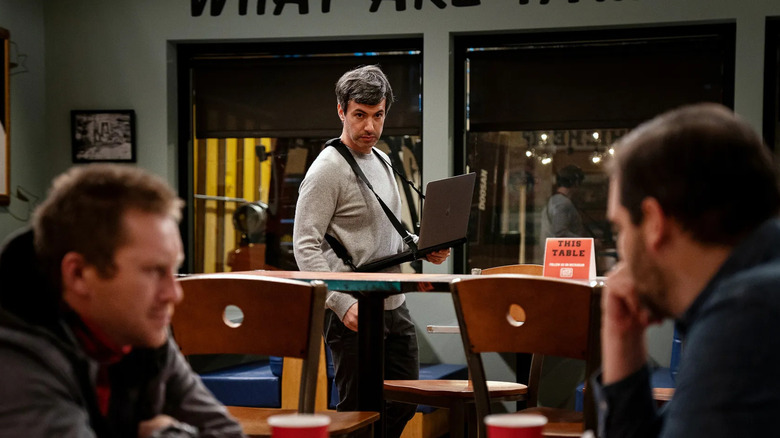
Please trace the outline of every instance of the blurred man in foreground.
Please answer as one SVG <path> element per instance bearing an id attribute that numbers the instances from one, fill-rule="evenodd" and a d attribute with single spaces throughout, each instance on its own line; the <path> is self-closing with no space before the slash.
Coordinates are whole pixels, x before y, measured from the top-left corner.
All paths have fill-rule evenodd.
<path id="1" fill-rule="evenodd" d="M 164 182 L 135 167 L 112 165 L 93 165 L 74 168 L 55 179 L 47 200 L 35 211 L 33 228 L 10 237 L 0 252 L 0 413 L 0 437 L 243 437 L 241 428 L 205 388 L 169 337 L 168 328 L 175 305 L 182 300 L 182 290 L 174 279 L 183 256 L 178 227 L 182 202 Z"/>
<path id="2" fill-rule="evenodd" d="M 780 223 L 777 218 L 780 202 L 780 191 L 770 152 L 749 125 L 723 106 L 712 104 L 701 104 L 673 110 L 642 125 L 618 142 L 611 171 L 608 216 L 619 232 L 618 250 L 622 260 L 608 279 L 603 299 L 603 373 L 594 379 L 600 417 L 600 430 L 605 437 L 747 437 L 776 435 L 776 421 L 780 406 L 780 338 L 776 335 L 780 330 Z M 685 343 L 674 398 L 657 412 L 651 395 L 645 338 L 647 326 L 664 318 L 674 318 Z"/>

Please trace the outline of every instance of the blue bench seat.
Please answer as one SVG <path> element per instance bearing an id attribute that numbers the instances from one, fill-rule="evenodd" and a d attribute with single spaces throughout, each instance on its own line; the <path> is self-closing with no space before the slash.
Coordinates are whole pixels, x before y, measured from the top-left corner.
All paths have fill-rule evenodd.
<path id="1" fill-rule="evenodd" d="M 675 327 L 673 334 L 670 361 L 670 367 L 657 367 L 652 370 L 651 375 L 651 388 L 676 388 L 675 379 L 679 368 L 683 344 L 682 339 Z M 583 411 L 584 387 L 584 383 L 582 383 L 576 388 L 575 401 L 575 409 L 579 411 Z"/>
<path id="2" fill-rule="evenodd" d="M 206 387 L 212 392 L 219 401 L 226 405 L 233 406 L 274 408 L 281 408 L 281 383 L 282 357 L 270 357 L 269 359 L 238 365 L 200 374 L 201 379 Z"/>
<path id="3" fill-rule="evenodd" d="M 651 372 L 651 388 L 675 388 L 675 381 L 670 368 L 666 367 L 658 367 Z M 580 383 L 576 388 L 575 403 L 575 410 L 579 411 L 583 411 L 584 395 L 584 383 Z"/>

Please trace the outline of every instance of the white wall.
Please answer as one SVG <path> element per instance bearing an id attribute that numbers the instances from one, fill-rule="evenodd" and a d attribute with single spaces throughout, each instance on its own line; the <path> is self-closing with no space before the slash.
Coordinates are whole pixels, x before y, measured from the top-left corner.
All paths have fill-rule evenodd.
<path id="1" fill-rule="evenodd" d="M 8 30 L 13 44 L 11 62 L 19 62 L 19 66 L 11 70 L 10 85 L 10 147 L 11 204 L 0 208 L 0 241 L 14 230 L 27 224 L 34 203 L 19 200 L 16 196 L 17 187 L 21 187 L 30 201 L 36 201 L 30 195 L 42 198 L 52 175 L 44 170 L 49 162 L 45 120 L 45 66 L 43 0 L 0 0 L 0 26 Z M 22 54 L 21 59 L 16 58 L 15 54 Z"/>
<path id="2" fill-rule="evenodd" d="M 452 169 L 452 67 L 450 42 L 453 34 L 638 26 L 715 22 L 737 22 L 736 90 L 735 108 L 761 132 L 765 17 L 780 16 L 779 0 L 580 0 L 577 4 L 559 0 L 541 6 L 537 0 L 521 6 L 517 0 L 483 0 L 480 6 L 454 7 L 451 0 L 444 0 L 448 6 L 439 10 L 432 1 L 424 0 L 421 11 L 414 8 L 414 0 L 406 0 L 406 11 L 395 11 L 396 0 L 382 0 L 376 13 L 369 12 L 372 1 L 332 1 L 330 13 L 321 13 L 321 0 L 309 0 L 310 12 L 302 16 L 295 5 L 286 5 L 280 15 L 271 14 L 276 1 L 268 1 L 265 15 L 255 14 L 256 1 L 248 1 L 249 14 L 238 16 L 239 0 L 227 0 L 221 16 L 213 17 L 207 12 L 201 17 L 191 17 L 189 0 L 0 0 L 0 25 L 10 29 L 14 40 L 29 54 L 30 73 L 12 77 L 12 187 L 23 186 L 40 195 L 52 176 L 71 166 L 69 112 L 74 109 L 135 109 L 137 117 L 138 165 L 167 177 L 172 184 L 176 184 L 175 82 L 173 72 L 175 57 L 174 42 L 223 40 L 329 39 L 416 35 L 424 37 L 424 60 L 423 129 L 425 140 L 424 164 L 426 181 L 447 176 Z M 418 325 L 455 322 L 447 295 L 409 294 L 409 302 Z M 424 355 L 448 361 L 463 361 L 458 338 L 424 338 Z M 651 333 L 651 351 L 657 361 L 667 364 L 671 329 L 668 325 Z M 9 217 L 11 212 L 26 218 L 26 205 L 15 199 L 10 209 L 0 209 L 0 237 L 24 224 Z M 499 379 L 509 371 L 499 362 L 493 371 Z M 450 265 L 429 268 L 430 272 L 448 272 Z"/>
<path id="3" fill-rule="evenodd" d="M 310 0 L 310 13 L 300 15 L 295 5 L 287 5 L 279 16 L 271 14 L 275 2 L 268 1 L 265 15 L 254 14 L 256 2 L 248 0 L 249 14 L 238 16 L 238 0 L 227 0 L 221 16 L 190 16 L 190 2 L 179 0 L 138 0 L 132 1 L 69 0 L 45 2 L 47 113 L 47 128 L 52 171 L 61 171 L 70 164 L 69 126 L 68 117 L 70 109 L 89 108 L 134 108 L 138 115 L 139 165 L 165 175 L 175 183 L 175 145 L 169 136 L 168 95 L 172 92 L 166 79 L 171 60 L 166 43 L 173 41 L 227 40 L 324 39 L 403 35 L 422 35 L 424 39 L 424 97 L 423 127 L 426 143 L 425 180 L 447 176 L 452 163 L 451 112 L 447 109 L 452 95 L 450 41 L 453 33 L 669 24 L 720 21 L 737 21 L 736 109 L 760 129 L 762 116 L 763 32 L 765 16 L 780 15 L 780 3 L 773 0 L 730 1 L 696 0 L 657 0 L 605 1 L 585 0 L 572 4 L 559 0 L 547 5 L 519 5 L 517 1 L 483 1 L 481 5 L 469 7 L 448 7 L 439 10 L 431 1 L 424 1 L 422 10 L 413 9 L 413 0 L 408 0 L 406 11 L 396 12 L 393 0 L 383 0 L 376 14 L 369 12 L 370 1 L 332 2 L 330 13 L 320 12 L 320 0 Z"/>

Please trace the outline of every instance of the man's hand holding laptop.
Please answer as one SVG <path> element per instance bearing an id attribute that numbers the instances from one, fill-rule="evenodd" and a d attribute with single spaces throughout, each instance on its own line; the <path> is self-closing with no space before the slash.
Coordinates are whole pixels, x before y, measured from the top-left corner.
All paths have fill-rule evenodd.
<path id="1" fill-rule="evenodd" d="M 437 265 L 443 263 L 449 256 L 451 251 L 448 247 L 447 249 L 440 250 L 438 251 L 432 252 L 426 255 L 426 260 Z"/>

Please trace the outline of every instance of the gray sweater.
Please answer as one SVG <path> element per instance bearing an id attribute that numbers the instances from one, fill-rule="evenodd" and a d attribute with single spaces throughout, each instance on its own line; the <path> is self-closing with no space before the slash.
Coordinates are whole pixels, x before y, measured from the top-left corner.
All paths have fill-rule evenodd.
<path id="1" fill-rule="evenodd" d="M 293 236 L 295 259 L 301 271 L 347 271 L 351 270 L 334 252 L 323 237 L 327 232 L 344 245 L 356 266 L 403 251 L 405 246 L 401 238 L 388 219 L 372 192 L 355 174 L 347 162 L 334 147 L 326 147 L 313 162 L 300 187 L 296 209 Z M 349 149 L 377 193 L 399 219 L 401 215 L 401 199 L 392 171 L 374 154 L 360 154 Z M 350 294 L 330 291 L 326 301 L 327 306 L 341 318 L 356 301 Z M 399 294 L 385 299 L 385 310 L 392 310 L 401 305 L 406 298 Z M 400 267 L 396 265 L 385 272 L 400 272 Z M 387 156 L 379 151 L 388 162 Z"/>

